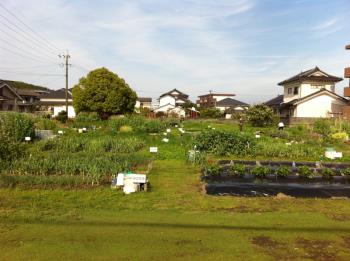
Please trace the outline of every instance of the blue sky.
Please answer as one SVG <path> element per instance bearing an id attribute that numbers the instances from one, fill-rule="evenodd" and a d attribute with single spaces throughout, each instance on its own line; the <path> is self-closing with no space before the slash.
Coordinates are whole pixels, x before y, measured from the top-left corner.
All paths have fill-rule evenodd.
<path id="1" fill-rule="evenodd" d="M 116 73 L 127 81 L 139 96 L 157 97 L 162 93 L 175 88 L 189 94 L 193 101 L 199 95 L 210 91 L 235 93 L 240 100 L 253 103 L 264 101 L 277 95 L 281 90 L 277 83 L 303 70 L 309 69 L 317 65 L 325 71 L 338 76 L 342 76 L 344 67 L 350 66 L 350 52 L 344 51 L 344 46 L 350 43 L 350 0 L 224 0 L 208 1 L 190 0 L 178 1 L 144 0 L 122 1 L 110 0 L 94 1 L 72 0 L 68 1 L 54 0 L 36 1 L 2 0 L 2 4 L 31 26 L 39 35 L 43 36 L 60 49 L 64 50 L 68 49 L 72 57 L 70 84 L 72 86 L 89 70 L 104 66 Z M 10 41 L 14 35 L 21 38 L 3 24 L 7 22 L 0 15 L 0 32 L 8 41 L 4 42 L 0 40 L 0 46 L 7 48 L 0 50 L 0 78 L 20 80 L 44 85 L 56 89 L 64 86 L 64 78 L 59 76 L 48 76 L 39 74 L 63 74 L 62 68 L 54 64 L 46 65 L 10 53 L 8 49 L 19 52 L 19 48 L 33 52 L 29 47 L 18 42 Z M 35 53 L 45 57 L 47 52 L 36 49 Z M 337 85 L 339 93 L 346 84 L 344 81 Z M 52 54 L 50 60 L 60 61 Z M 0 8 L 0 14 L 7 15 L 5 11 Z M 7 45 L 9 41 L 14 43 L 11 47 Z"/>

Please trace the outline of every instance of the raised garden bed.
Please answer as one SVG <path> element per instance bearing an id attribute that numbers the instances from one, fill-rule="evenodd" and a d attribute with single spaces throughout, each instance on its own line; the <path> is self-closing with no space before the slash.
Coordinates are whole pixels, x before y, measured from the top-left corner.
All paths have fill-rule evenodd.
<path id="1" fill-rule="evenodd" d="M 248 196 L 272 196 L 281 193 L 292 196 L 311 197 L 334 197 L 332 196 L 350 197 L 350 164 L 344 163 L 297 162 L 279 161 L 253 161 L 231 160 L 221 160 L 218 165 L 204 168 L 202 178 L 207 184 L 206 189 L 208 194 L 224 194 Z"/>

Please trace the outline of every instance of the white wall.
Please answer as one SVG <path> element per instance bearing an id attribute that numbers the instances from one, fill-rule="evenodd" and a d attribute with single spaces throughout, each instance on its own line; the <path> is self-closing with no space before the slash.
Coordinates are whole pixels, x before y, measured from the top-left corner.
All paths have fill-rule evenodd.
<path id="1" fill-rule="evenodd" d="M 300 83 L 289 83 L 291 84 L 286 84 L 284 87 L 284 97 L 283 102 L 288 102 L 292 100 L 300 98 Z M 299 93 L 296 95 L 294 95 L 294 89 L 295 87 L 299 87 Z M 290 94 L 288 94 L 288 89 L 291 88 L 292 88 L 292 93 Z"/>
<path id="2" fill-rule="evenodd" d="M 66 106 L 64 105 L 62 106 L 52 106 L 54 110 L 53 111 L 53 116 L 55 117 L 57 116 L 59 112 L 64 111 L 66 110 Z M 68 118 L 75 118 L 76 116 L 75 110 L 74 109 L 72 105 L 69 105 L 68 108 Z"/>
<path id="3" fill-rule="evenodd" d="M 170 109 L 173 109 L 174 107 L 174 105 L 168 104 L 168 105 L 154 109 L 154 112 L 166 112 Z"/>
<path id="4" fill-rule="evenodd" d="M 294 117 L 330 117 L 332 116 L 328 113 L 334 112 L 332 113 L 342 112 L 342 108 L 345 104 L 346 103 L 338 99 L 332 97 L 326 94 L 323 94 L 323 95 L 315 97 L 316 98 L 311 99 L 299 104 L 294 111 Z"/>
<path id="5" fill-rule="evenodd" d="M 333 84 L 329 84 L 321 83 L 313 82 L 315 83 L 303 83 L 301 86 L 301 97 L 303 97 L 311 94 L 315 92 L 319 91 L 323 88 L 328 90 L 332 92 L 336 91 L 335 90 L 335 86 Z"/>
<path id="6" fill-rule="evenodd" d="M 175 106 L 175 98 L 171 97 L 173 96 L 167 95 L 162 97 L 161 97 L 159 101 L 159 105 L 160 107 L 167 104 L 171 104 Z"/>

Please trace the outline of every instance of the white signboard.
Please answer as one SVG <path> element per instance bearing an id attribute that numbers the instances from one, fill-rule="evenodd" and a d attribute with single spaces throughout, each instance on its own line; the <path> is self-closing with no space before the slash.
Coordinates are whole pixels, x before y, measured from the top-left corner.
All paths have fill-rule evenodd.
<path id="1" fill-rule="evenodd" d="M 158 147 L 150 147 L 150 152 L 153 153 L 157 153 L 158 151 Z"/>
<path id="2" fill-rule="evenodd" d="M 171 129 L 168 129 L 166 130 L 168 134 L 169 133 L 171 132 Z"/>
<path id="3" fill-rule="evenodd" d="M 117 184 L 115 185 L 120 186 L 124 186 L 124 174 L 123 173 L 119 173 L 117 176 Z"/>
<path id="4" fill-rule="evenodd" d="M 133 183 L 146 183 L 146 175 L 144 174 L 126 174 L 124 177 L 124 181 L 127 180 L 132 180 Z"/>
<path id="5" fill-rule="evenodd" d="M 31 137 L 25 137 L 25 141 L 31 141 Z"/>

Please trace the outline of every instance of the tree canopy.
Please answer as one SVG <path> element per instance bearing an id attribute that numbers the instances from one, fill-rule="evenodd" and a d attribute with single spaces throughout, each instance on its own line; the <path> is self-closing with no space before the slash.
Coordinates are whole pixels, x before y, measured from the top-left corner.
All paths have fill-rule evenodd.
<path id="1" fill-rule="evenodd" d="M 130 113 L 133 112 L 137 97 L 136 93 L 132 90 L 126 82 L 116 74 L 103 67 L 89 72 L 87 76 L 80 79 L 78 84 L 73 87 L 73 105 L 76 113 L 83 112 L 96 112 L 101 115 L 106 115 Z"/>
<path id="2" fill-rule="evenodd" d="M 261 127 L 265 126 L 269 126 L 275 123 L 277 119 L 277 116 L 276 116 L 271 108 L 264 104 L 256 104 L 248 109 L 246 112 L 246 115 L 249 122 L 254 126 Z"/>

